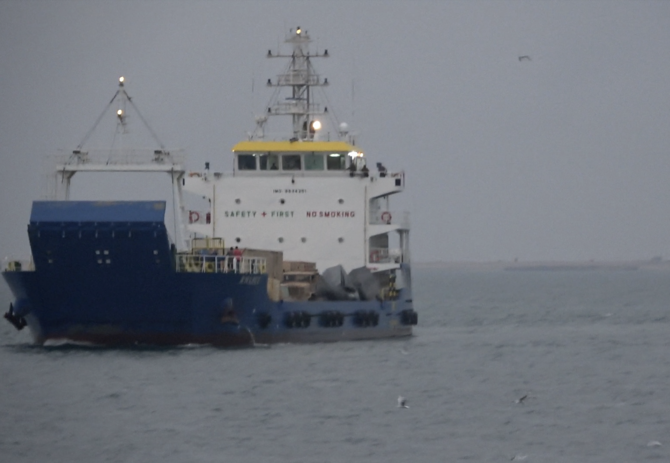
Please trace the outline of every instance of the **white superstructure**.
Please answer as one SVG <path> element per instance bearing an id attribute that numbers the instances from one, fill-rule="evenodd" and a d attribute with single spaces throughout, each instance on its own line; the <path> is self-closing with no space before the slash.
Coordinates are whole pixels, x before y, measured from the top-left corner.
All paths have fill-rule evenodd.
<path id="1" fill-rule="evenodd" d="M 379 162 L 375 169 L 367 168 L 365 156 L 349 136 L 346 124 L 334 125 L 337 129 L 322 136 L 328 123 L 328 109 L 316 101 L 315 88 L 326 86 L 328 82 L 316 73 L 311 63 L 313 59 L 327 57 L 329 52 L 309 52 L 310 39 L 306 31 L 296 28 L 285 41 L 293 47 L 290 54 L 268 52 L 268 57 L 288 59 L 289 63 L 286 71 L 267 83 L 276 90 L 264 116 L 256 119 L 257 126 L 250 139 L 233 146 L 234 170 L 231 174 L 206 170 L 185 175 L 182 182 L 183 190 L 205 198 L 211 207 L 205 210 L 182 210 L 190 237 L 223 237 L 226 246 L 282 251 L 284 260 L 315 262 L 320 271 L 335 265 L 341 265 L 348 271 L 365 265 L 373 271 L 392 270 L 409 261 L 409 222 L 407 213 L 391 210 L 388 196 L 404 191 L 404 172 L 387 172 Z M 265 126 L 270 116 L 290 116 L 293 128 L 283 139 L 267 140 Z M 332 133 L 336 133 L 336 141 L 330 140 Z"/>

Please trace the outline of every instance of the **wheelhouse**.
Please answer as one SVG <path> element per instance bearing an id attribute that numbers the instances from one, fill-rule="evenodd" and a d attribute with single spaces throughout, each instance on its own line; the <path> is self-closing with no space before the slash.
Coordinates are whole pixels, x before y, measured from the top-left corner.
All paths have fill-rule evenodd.
<path id="1" fill-rule="evenodd" d="M 289 141 L 279 142 L 250 141 L 239 143 L 233 148 L 234 158 L 234 171 L 236 175 L 292 174 L 325 175 L 339 173 L 364 166 L 363 154 L 354 146 L 344 142 L 293 142 Z"/>

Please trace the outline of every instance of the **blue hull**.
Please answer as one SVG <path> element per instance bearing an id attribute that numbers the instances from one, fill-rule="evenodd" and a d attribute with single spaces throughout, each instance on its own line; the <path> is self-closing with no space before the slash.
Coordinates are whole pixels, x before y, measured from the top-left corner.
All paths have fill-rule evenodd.
<path id="1" fill-rule="evenodd" d="M 147 282 L 136 275 L 136 281 L 108 274 L 103 285 L 95 274 L 76 282 L 68 278 L 34 272 L 3 272 L 4 277 L 16 298 L 16 313 L 25 318 L 37 344 L 53 338 L 110 345 L 136 344 L 175 345 L 197 343 L 229 346 L 284 342 L 323 342 L 353 339 L 367 339 L 411 335 L 411 325 L 402 324 L 402 312 L 409 306 L 398 301 L 347 301 L 275 302 L 268 299 L 265 287 L 268 278 L 264 275 L 255 286 L 239 282 L 245 275 L 229 274 L 173 274 Z M 327 326 L 326 312 L 339 312 L 344 318 L 341 326 Z M 308 315 L 309 321 L 289 327 L 287 323 L 295 313 Z M 379 313 L 376 326 L 371 322 L 366 325 L 360 322 L 360 314 Z"/>
<path id="2" fill-rule="evenodd" d="M 127 204 L 99 216 L 99 211 L 55 210 L 34 204 L 29 231 L 35 269 L 28 271 L 6 271 L 2 273 L 16 300 L 11 311 L 14 317 L 25 319 L 37 344 L 54 338 L 108 345 L 145 344 L 159 345 L 206 344 L 235 346 L 283 342 L 316 342 L 408 336 L 416 320 L 409 289 L 403 289 L 391 300 L 357 301 L 314 301 L 294 302 L 270 300 L 267 293 L 268 276 L 230 273 L 199 273 L 177 272 L 175 262 L 175 252 L 168 239 L 162 216 L 136 207 L 139 203 Z M 407 265 L 401 271 L 409 273 Z"/>

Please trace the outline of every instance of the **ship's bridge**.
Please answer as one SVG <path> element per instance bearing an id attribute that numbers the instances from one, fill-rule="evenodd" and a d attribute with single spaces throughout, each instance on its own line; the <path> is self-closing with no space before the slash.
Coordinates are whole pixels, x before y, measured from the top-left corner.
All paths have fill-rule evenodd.
<path id="1" fill-rule="evenodd" d="M 234 169 L 235 175 L 245 176 L 268 175 L 326 176 L 336 174 L 340 174 L 344 171 L 356 172 L 361 170 L 365 167 L 364 154 L 354 146 L 346 142 L 336 141 L 286 140 L 288 141 L 247 141 L 239 143 L 233 147 L 235 158 Z"/>

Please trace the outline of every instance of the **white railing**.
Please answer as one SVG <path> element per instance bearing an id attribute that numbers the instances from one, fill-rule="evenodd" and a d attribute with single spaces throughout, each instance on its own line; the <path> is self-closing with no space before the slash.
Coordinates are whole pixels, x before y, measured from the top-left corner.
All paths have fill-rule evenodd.
<path id="1" fill-rule="evenodd" d="M 83 151 L 76 151 L 68 154 L 52 156 L 58 165 L 79 165 L 94 164 L 117 165 L 144 165 L 152 163 L 159 164 L 182 164 L 185 160 L 185 154 L 183 150 L 166 151 L 146 149 L 92 149 Z"/>
<path id="2" fill-rule="evenodd" d="M 407 211 L 394 211 L 380 210 L 370 214 L 370 225 L 380 225 L 384 224 L 393 225 L 398 225 L 403 228 L 409 228 L 410 222 L 410 213 Z"/>
<path id="3" fill-rule="evenodd" d="M 177 254 L 177 272 L 194 273 L 232 273 L 255 274 L 266 274 L 266 259 L 258 257 L 244 257 L 238 258 L 234 256 L 202 255 L 186 254 Z"/>
<path id="4" fill-rule="evenodd" d="M 369 248 L 369 262 L 373 264 L 376 263 L 403 263 L 403 257 L 401 249 L 397 248 Z"/>

